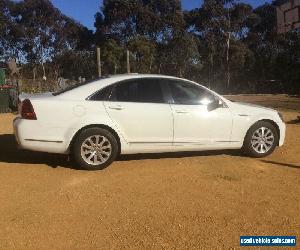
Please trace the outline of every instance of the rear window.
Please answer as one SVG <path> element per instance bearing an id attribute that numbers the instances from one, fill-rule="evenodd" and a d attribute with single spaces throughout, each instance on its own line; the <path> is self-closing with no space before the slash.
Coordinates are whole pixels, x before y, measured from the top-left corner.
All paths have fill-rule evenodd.
<path id="1" fill-rule="evenodd" d="M 102 89 L 98 91 L 88 98 L 88 100 L 95 101 L 105 101 L 108 97 L 111 92 L 111 91 L 113 87 L 114 86 L 110 85 L 106 87 L 105 87 Z"/>
<path id="2" fill-rule="evenodd" d="M 57 96 L 61 94 L 65 93 L 74 89 L 78 88 L 78 87 L 86 85 L 96 81 L 108 78 L 109 77 L 100 77 L 102 78 L 98 78 L 93 80 L 87 81 L 83 83 L 77 83 L 74 85 L 67 86 L 67 87 L 58 91 L 52 93 L 53 96 Z"/>

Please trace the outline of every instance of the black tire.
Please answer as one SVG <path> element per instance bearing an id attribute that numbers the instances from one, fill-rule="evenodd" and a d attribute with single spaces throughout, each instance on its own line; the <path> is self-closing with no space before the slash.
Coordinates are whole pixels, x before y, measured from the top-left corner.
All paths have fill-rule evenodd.
<path id="1" fill-rule="evenodd" d="M 96 128 L 89 128 L 82 131 L 76 138 L 73 145 L 72 149 L 72 153 L 75 160 L 83 170 L 101 170 L 109 166 L 116 158 L 118 154 L 119 150 L 119 148 L 117 140 L 113 134 L 107 130 L 106 129 L 98 128 L 94 127 Z M 94 165 L 87 162 L 82 155 L 81 150 L 81 148 L 83 144 L 89 138 L 94 136 L 99 136 L 102 138 L 106 138 L 108 142 L 107 141 L 107 145 L 109 141 L 111 147 L 109 156 L 105 161 L 105 162 Z M 96 155 L 97 159 L 100 159 L 97 157 Z"/>
<path id="2" fill-rule="evenodd" d="M 274 125 L 269 122 L 265 121 L 260 121 L 251 126 L 246 135 L 244 141 L 243 148 L 242 148 L 244 152 L 245 153 L 249 156 L 253 157 L 258 158 L 264 157 L 271 154 L 275 149 L 278 144 L 279 140 L 279 136 L 277 130 L 274 126 Z M 253 136 L 256 131 L 263 127 L 269 129 L 272 133 L 274 137 L 274 140 L 272 146 L 265 152 L 261 153 L 257 152 L 252 144 Z"/>

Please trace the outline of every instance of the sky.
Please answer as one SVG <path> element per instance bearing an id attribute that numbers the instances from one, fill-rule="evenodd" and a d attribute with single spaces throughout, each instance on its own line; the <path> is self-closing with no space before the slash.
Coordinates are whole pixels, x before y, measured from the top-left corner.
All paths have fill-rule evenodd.
<path id="1" fill-rule="evenodd" d="M 90 29 L 94 30 L 94 17 L 95 13 L 99 11 L 102 4 L 102 0 L 51 0 L 54 5 L 64 14 L 71 17 Z M 183 9 L 187 10 L 199 7 L 202 2 L 201 0 L 182 0 L 182 5 Z M 241 2 L 245 2 L 250 4 L 254 7 L 264 4 L 266 2 L 270 2 L 270 0 L 244 0 Z"/>

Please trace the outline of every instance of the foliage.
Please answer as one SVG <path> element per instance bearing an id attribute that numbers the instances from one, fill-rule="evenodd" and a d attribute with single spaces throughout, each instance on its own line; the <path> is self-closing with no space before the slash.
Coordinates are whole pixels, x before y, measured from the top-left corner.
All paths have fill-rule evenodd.
<path id="1" fill-rule="evenodd" d="M 85 77 L 88 79 L 94 78 L 97 76 L 96 65 L 96 56 L 94 52 L 86 51 L 77 51 L 69 50 L 62 54 L 56 56 L 53 60 L 53 64 L 56 65 L 56 69 L 59 73 L 58 72 L 57 76 L 61 76 L 67 79 L 71 79 L 76 80 L 80 77 Z"/>
<path id="2" fill-rule="evenodd" d="M 254 9 L 248 4 L 235 0 L 204 0 L 198 8 L 188 11 L 182 11 L 180 0 L 104 0 L 99 12 L 95 13 L 95 33 L 63 14 L 48 0 L 26 0 L 20 1 L 0 0 L 0 60 L 4 61 L 13 56 L 22 67 L 22 74 L 28 78 L 41 78 L 44 74 L 55 80 L 60 76 L 71 79 L 76 79 L 80 76 L 88 79 L 96 77 L 97 71 L 95 49 L 101 47 L 102 74 L 126 73 L 126 50 L 130 51 L 131 72 L 146 73 L 156 73 L 180 76 L 201 82 L 221 92 L 256 92 L 264 82 L 281 82 L 285 92 L 299 93 L 300 69 L 300 32 L 296 30 L 283 34 L 276 34 L 276 7 L 285 1 L 277 0 L 270 4 L 266 3 Z"/>

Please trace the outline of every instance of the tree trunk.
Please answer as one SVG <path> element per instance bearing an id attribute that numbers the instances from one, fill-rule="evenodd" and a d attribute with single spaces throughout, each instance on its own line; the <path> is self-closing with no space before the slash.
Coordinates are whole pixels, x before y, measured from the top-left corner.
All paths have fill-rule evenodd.
<path id="1" fill-rule="evenodd" d="M 127 73 L 130 74 L 130 53 L 128 49 L 127 52 Z"/>
<path id="2" fill-rule="evenodd" d="M 36 74 L 36 67 L 34 65 L 33 70 L 33 81 L 35 84 Z"/>
<path id="3" fill-rule="evenodd" d="M 213 75 L 214 59 L 213 60 L 214 55 L 212 51 L 211 51 L 209 55 L 209 62 L 208 77 L 208 88 L 211 88 L 211 82 L 213 78 L 212 75 Z"/>
<path id="4" fill-rule="evenodd" d="M 229 31 L 228 34 L 227 44 L 226 53 L 226 58 L 227 74 L 226 72 L 227 78 L 227 88 L 229 91 L 230 85 L 230 79 L 231 81 L 230 76 L 231 78 L 230 73 L 230 66 L 229 57 L 230 43 L 230 39 L 231 35 Z"/>
<path id="5" fill-rule="evenodd" d="M 228 26 L 227 42 L 226 53 L 227 75 L 227 89 L 229 92 L 230 84 L 230 66 L 229 57 L 230 47 L 231 31 L 231 23 L 230 10 L 230 6 L 228 6 L 227 9 Z M 230 4 L 229 2 L 228 4 Z"/>

